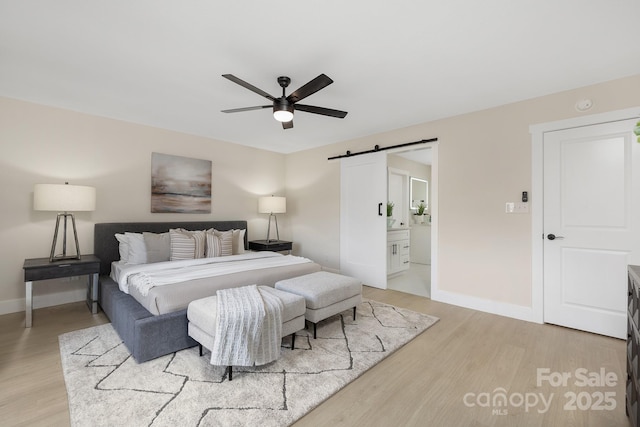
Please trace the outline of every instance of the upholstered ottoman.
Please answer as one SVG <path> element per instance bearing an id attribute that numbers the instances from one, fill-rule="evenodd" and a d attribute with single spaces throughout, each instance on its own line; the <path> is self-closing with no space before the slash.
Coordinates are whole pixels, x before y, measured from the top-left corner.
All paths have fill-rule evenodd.
<path id="1" fill-rule="evenodd" d="M 193 301 L 189 304 L 187 309 L 188 327 L 188 335 L 198 342 L 201 356 L 203 347 L 209 350 L 213 349 L 216 325 L 217 296 L 212 296 Z M 291 348 L 294 349 L 295 343 L 295 332 L 305 328 L 305 299 L 301 296 L 279 290 L 266 286 L 259 286 L 259 290 L 271 293 L 279 297 L 283 304 L 282 321 L 282 336 L 292 335 L 292 341 Z"/>
<path id="2" fill-rule="evenodd" d="M 316 337 L 317 323 L 352 307 L 354 321 L 356 316 L 356 307 L 362 300 L 362 284 L 358 279 L 324 271 L 322 271 L 280 281 L 275 284 L 276 289 L 303 296 L 306 302 L 306 311 L 305 318 L 314 324 L 314 340 Z"/>

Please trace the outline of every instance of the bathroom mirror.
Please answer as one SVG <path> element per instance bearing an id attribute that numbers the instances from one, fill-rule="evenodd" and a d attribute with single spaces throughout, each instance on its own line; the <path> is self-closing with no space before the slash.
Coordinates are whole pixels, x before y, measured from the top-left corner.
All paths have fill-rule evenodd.
<path id="1" fill-rule="evenodd" d="M 428 182 L 423 179 L 411 177 L 410 180 L 410 209 L 416 209 L 420 203 L 424 203 L 428 208 Z"/>

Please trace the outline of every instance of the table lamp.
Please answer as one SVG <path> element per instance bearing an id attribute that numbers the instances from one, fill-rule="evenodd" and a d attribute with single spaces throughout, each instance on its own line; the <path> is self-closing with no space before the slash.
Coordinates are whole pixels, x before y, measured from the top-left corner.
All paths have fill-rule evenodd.
<path id="1" fill-rule="evenodd" d="M 272 216 L 275 221 L 276 233 L 277 238 L 276 241 L 280 241 L 276 213 L 286 213 L 286 197 L 266 196 L 268 197 L 260 197 L 258 203 L 258 213 L 269 213 L 269 220 L 267 234 L 267 242 L 271 242 L 270 237 L 270 230 Z"/>
<path id="2" fill-rule="evenodd" d="M 34 210 L 41 211 L 58 211 L 52 246 L 50 256 L 50 262 L 73 259 L 80 259 L 80 253 L 77 233 L 74 215 L 68 212 L 83 211 L 95 211 L 96 195 L 95 187 L 71 185 L 66 184 L 36 184 L 34 187 Z M 75 240 L 76 251 L 76 255 L 67 255 L 66 241 L 67 237 L 67 221 L 70 216 Z M 62 254 L 56 256 L 55 252 L 61 218 L 63 219 L 64 227 L 63 243 Z"/>

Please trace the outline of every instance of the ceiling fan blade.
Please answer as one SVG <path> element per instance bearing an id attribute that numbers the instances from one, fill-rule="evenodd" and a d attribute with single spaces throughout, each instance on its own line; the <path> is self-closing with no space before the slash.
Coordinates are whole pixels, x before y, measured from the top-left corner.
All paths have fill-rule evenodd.
<path id="1" fill-rule="evenodd" d="M 267 106 L 262 106 L 246 107 L 233 109 L 221 110 L 221 112 L 227 113 L 231 113 L 247 111 L 262 109 L 269 108 L 273 108 L 273 105 L 265 105 Z"/>
<path id="2" fill-rule="evenodd" d="M 282 126 L 284 130 L 293 128 L 293 120 L 292 120 L 288 122 L 282 122 Z"/>
<path id="3" fill-rule="evenodd" d="M 339 118 L 344 118 L 348 114 L 347 112 L 338 110 L 321 107 L 307 105 L 297 104 L 294 105 L 295 110 L 300 111 L 317 114 Z"/>
<path id="4" fill-rule="evenodd" d="M 334 81 L 323 73 L 317 77 L 290 94 L 287 98 L 288 102 L 294 103 L 299 101 L 311 95 L 329 85 Z"/>
<path id="5" fill-rule="evenodd" d="M 248 83 L 243 80 L 238 78 L 231 74 L 223 74 L 222 77 L 226 78 L 231 81 L 268 99 L 274 101 L 276 98 L 264 91 Z"/>

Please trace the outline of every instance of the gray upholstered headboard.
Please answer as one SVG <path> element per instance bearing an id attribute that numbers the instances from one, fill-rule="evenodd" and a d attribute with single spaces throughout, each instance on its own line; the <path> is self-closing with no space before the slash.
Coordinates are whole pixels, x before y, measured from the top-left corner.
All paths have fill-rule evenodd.
<path id="1" fill-rule="evenodd" d="M 133 232 L 138 233 L 145 232 L 162 233 L 174 228 L 182 228 L 188 230 L 201 230 L 213 228 L 217 230 L 224 231 L 232 229 L 247 229 L 247 221 L 243 220 L 236 220 L 234 221 L 213 221 L 191 222 L 139 222 L 117 223 L 96 223 L 94 229 L 94 255 L 101 259 L 100 270 L 100 275 L 106 275 L 110 274 L 111 268 L 111 263 L 120 259 L 118 246 L 118 242 L 115 237 L 115 233 Z M 245 249 L 248 248 L 248 231 L 245 235 Z"/>

